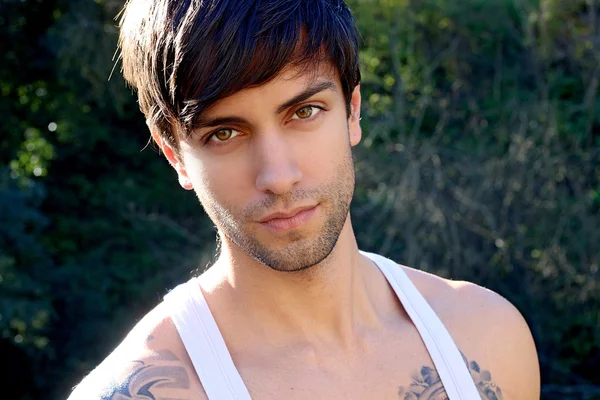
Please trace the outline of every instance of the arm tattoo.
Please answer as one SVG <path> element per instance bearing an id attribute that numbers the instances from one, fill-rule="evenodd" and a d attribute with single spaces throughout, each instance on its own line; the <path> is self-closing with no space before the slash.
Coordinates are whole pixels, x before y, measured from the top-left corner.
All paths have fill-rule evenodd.
<path id="1" fill-rule="evenodd" d="M 110 386 L 110 390 L 101 397 L 102 400 L 185 400 L 168 397 L 158 396 L 152 393 L 153 389 L 165 388 L 176 389 L 190 389 L 189 377 L 186 370 L 183 366 L 155 365 L 151 361 L 179 361 L 176 355 L 168 350 L 159 350 L 157 355 L 146 359 L 146 361 L 137 360 L 133 362 L 136 364 L 135 370 L 121 383 L 113 382 Z"/>
<path id="2" fill-rule="evenodd" d="M 399 387 L 398 394 L 400 400 L 448 400 L 448 397 L 437 372 L 434 368 L 423 366 L 419 375 L 413 377 L 413 381 L 408 388 L 403 387 Z M 490 372 L 486 370 L 481 370 L 477 362 L 473 361 L 468 361 L 463 354 L 463 358 L 468 368 L 482 400 L 502 400 L 502 393 L 500 389 L 492 380 Z"/>

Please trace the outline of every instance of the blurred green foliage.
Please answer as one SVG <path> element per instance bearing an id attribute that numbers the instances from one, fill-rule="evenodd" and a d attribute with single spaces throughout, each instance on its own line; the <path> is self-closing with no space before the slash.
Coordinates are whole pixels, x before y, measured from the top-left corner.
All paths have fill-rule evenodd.
<path id="1" fill-rule="evenodd" d="M 542 365 L 543 399 L 600 398 L 600 271 L 600 96 L 600 5 L 594 0 L 349 0 L 362 34 L 363 143 L 356 150 L 357 186 L 352 215 L 361 248 L 379 252 L 404 263 L 445 276 L 473 281 L 503 294 L 522 311 L 534 334 Z M 215 233 L 194 196 L 179 189 L 173 172 L 150 147 L 147 129 L 130 89 L 125 87 L 117 67 L 110 80 L 117 33 L 115 18 L 124 2 L 115 0 L 0 0 L 0 48 L 4 57 L 0 72 L 0 350 L 0 378 L 7 399 L 64 399 L 72 386 L 107 354 L 142 315 L 159 302 L 167 290 L 207 263 L 214 254 Z"/>

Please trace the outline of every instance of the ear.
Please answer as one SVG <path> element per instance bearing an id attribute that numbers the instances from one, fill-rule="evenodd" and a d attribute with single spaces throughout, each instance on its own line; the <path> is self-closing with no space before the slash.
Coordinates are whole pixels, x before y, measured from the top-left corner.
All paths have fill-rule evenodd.
<path id="1" fill-rule="evenodd" d="M 180 184 L 184 189 L 188 190 L 192 190 L 193 188 L 192 182 L 187 174 L 184 163 L 171 144 L 164 140 L 155 130 L 151 130 L 152 137 L 163 153 L 172 167 L 176 170 L 178 176 L 178 180 Z"/>
<path id="2" fill-rule="evenodd" d="M 360 112 L 361 102 L 360 85 L 357 85 L 354 89 L 351 97 L 350 106 L 350 115 L 348 119 L 348 125 L 349 129 L 350 141 L 351 146 L 356 146 L 360 142 L 362 135 L 362 130 L 360 126 Z"/>

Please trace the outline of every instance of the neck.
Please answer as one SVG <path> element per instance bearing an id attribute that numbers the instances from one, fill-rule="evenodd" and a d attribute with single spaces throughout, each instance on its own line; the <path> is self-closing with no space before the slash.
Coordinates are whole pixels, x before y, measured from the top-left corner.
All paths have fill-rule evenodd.
<path id="1" fill-rule="evenodd" d="M 279 340 L 282 344 L 301 340 L 312 343 L 336 344 L 346 348 L 354 346 L 364 330 L 377 327 L 380 320 L 376 305 L 381 302 L 381 290 L 373 290 L 373 286 L 381 283 L 382 278 L 370 261 L 359 253 L 349 216 L 337 242 L 330 255 L 319 264 L 298 272 L 282 272 L 273 270 L 258 262 L 224 240 L 221 255 L 214 267 L 220 271 L 221 287 L 228 289 L 231 305 L 243 304 L 244 316 L 252 326 L 261 326 L 263 332 L 269 332 L 270 341 Z"/>

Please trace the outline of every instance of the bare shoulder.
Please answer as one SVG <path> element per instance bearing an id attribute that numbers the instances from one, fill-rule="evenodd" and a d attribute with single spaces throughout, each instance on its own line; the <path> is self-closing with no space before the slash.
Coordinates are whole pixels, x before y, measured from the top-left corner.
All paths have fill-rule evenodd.
<path id="1" fill-rule="evenodd" d="M 482 317 L 493 319 L 502 318 L 503 326 L 520 326 L 525 323 L 521 314 L 510 302 L 500 295 L 488 289 L 470 282 L 450 280 L 425 272 L 408 267 L 402 267 L 408 276 L 431 306 L 442 319 L 448 318 L 450 323 L 457 322 L 461 324 L 477 321 Z"/>
<path id="2" fill-rule="evenodd" d="M 153 399 L 203 400 L 207 397 L 193 369 L 191 362 L 163 303 L 146 315 L 135 327 L 115 350 L 74 389 L 68 400 L 96 400 Z"/>
<path id="3" fill-rule="evenodd" d="M 504 393 L 503 399 L 539 399 L 540 393 L 539 365 L 534 342 L 527 323 L 519 311 L 507 299 L 492 291 L 472 283 L 461 281 L 453 281 L 407 267 L 403 267 L 408 276 L 428 302 L 445 325 L 468 362 L 472 374 L 481 390 L 485 387 L 496 395 Z"/>

